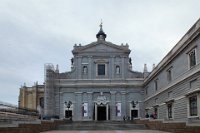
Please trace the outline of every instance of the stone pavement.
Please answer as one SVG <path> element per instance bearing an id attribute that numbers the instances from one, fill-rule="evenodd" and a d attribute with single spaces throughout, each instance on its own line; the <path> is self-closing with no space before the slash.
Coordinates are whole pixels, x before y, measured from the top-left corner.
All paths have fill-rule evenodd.
<path id="1" fill-rule="evenodd" d="M 62 131 L 58 131 L 54 130 L 56 131 L 40 132 L 43 133 L 171 133 L 169 132 L 160 131 L 152 130 L 104 130 L 106 131 L 101 130 L 97 130 L 83 131 L 76 131 L 72 130 Z"/>

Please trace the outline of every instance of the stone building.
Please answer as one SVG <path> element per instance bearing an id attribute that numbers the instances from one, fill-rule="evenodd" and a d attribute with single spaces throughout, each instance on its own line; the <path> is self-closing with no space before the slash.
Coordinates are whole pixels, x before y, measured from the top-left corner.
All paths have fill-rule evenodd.
<path id="1" fill-rule="evenodd" d="M 107 36 L 104 32 L 100 24 L 100 31 L 96 35 L 97 41 L 91 43 L 87 45 L 82 46 L 81 44 L 77 45 L 75 43 L 73 51 L 72 49 L 73 57 L 71 60 L 71 71 L 64 73 L 59 73 L 58 67 L 54 70 L 54 66 L 50 64 L 46 64 L 45 69 L 45 107 L 44 109 L 45 115 L 52 116 L 57 115 L 61 118 L 71 117 L 74 121 L 91 120 L 122 120 L 125 115 L 127 118 L 140 117 L 144 117 L 143 106 L 143 99 L 144 95 L 142 87 L 143 85 L 143 74 L 138 72 L 132 71 L 132 64 L 130 56 L 129 58 L 130 50 L 128 44 L 123 45 L 117 45 L 112 43 L 105 40 Z"/>
<path id="2" fill-rule="evenodd" d="M 144 106 L 147 113 L 152 114 L 156 114 L 158 119 L 180 121 L 189 121 L 187 122 L 199 121 L 200 115 L 200 20 L 198 20 L 181 39 L 172 49 L 153 70 L 144 81 L 143 85 L 145 93 L 144 94 Z"/>
<path id="3" fill-rule="evenodd" d="M 200 18 L 161 61 L 157 66 L 153 65 L 153 70 L 150 72 L 146 71 L 148 66 L 144 65 L 144 72 L 140 72 L 132 71 L 132 62 L 130 56 L 129 58 L 130 50 L 128 44 L 117 45 L 105 40 L 107 36 L 100 25 L 100 30 L 96 35 L 97 41 L 91 43 L 86 45 L 75 44 L 72 51 L 73 57 L 71 60 L 71 72 L 60 73 L 57 65 L 55 69 L 52 64 L 45 64 L 45 82 L 44 105 L 44 114 L 49 117 L 58 116 L 61 118 L 71 118 L 75 121 L 106 120 L 123 120 L 125 117 L 130 119 L 135 118 L 142 118 L 149 117 L 156 119 L 161 119 L 167 121 L 175 121 L 200 122 L 200 40 Z M 25 102 L 23 102 L 24 107 Z"/>
<path id="4" fill-rule="evenodd" d="M 32 87 L 28 87 L 24 84 L 20 89 L 19 100 L 18 106 L 21 108 L 24 108 L 34 110 L 38 110 L 41 115 L 44 109 L 44 85 L 38 85 L 37 81 Z"/>

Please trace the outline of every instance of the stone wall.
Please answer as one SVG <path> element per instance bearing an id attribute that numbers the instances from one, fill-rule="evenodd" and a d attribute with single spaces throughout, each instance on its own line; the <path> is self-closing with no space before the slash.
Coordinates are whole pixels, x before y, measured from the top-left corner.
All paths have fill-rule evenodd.
<path id="1" fill-rule="evenodd" d="M 26 123 L 22 124 L 18 124 L 18 126 L 14 127 L 0 127 L 0 133 L 38 133 L 51 130 L 55 130 L 57 126 L 64 123 L 64 121 L 60 120 L 56 120 L 52 121 L 48 120 L 50 121 L 41 121 L 41 123 L 36 124 Z"/>
<path id="2" fill-rule="evenodd" d="M 158 130 L 171 132 L 176 133 L 200 133 L 200 125 L 188 125 L 184 122 L 167 122 L 160 120 L 153 120 L 145 119 L 139 120 L 140 119 L 136 120 L 135 119 L 135 123 L 140 124 L 144 124 L 148 127 L 147 128 L 154 130 Z"/>

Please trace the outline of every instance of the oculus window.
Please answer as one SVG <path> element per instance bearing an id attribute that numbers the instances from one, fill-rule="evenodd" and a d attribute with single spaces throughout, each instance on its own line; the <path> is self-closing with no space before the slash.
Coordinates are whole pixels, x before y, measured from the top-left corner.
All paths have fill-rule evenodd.
<path id="1" fill-rule="evenodd" d="M 105 64 L 98 64 L 98 75 L 105 75 Z"/>

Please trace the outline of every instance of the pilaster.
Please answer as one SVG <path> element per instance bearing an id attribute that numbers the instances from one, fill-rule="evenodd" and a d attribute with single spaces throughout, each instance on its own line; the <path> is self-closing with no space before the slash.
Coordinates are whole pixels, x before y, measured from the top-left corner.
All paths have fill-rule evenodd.
<path id="1" fill-rule="evenodd" d="M 75 92 L 75 100 L 76 98 L 75 103 L 74 115 L 75 119 L 73 120 L 77 121 L 82 120 L 82 92 Z"/>
<path id="2" fill-rule="evenodd" d="M 122 117 L 125 116 L 126 116 L 126 91 L 121 91 L 121 99 L 122 107 L 121 105 L 122 111 Z"/>
<path id="3" fill-rule="evenodd" d="M 92 120 L 93 118 L 92 119 L 93 115 L 93 107 L 92 96 L 93 92 L 87 92 L 88 96 L 88 112 L 89 120 Z"/>
<path id="4" fill-rule="evenodd" d="M 110 91 L 111 97 L 110 110 L 111 113 L 109 114 L 111 115 L 110 118 L 111 120 L 115 120 L 116 116 L 116 107 L 115 98 L 116 100 L 115 96 L 116 98 L 115 94 L 116 96 L 116 91 Z"/>

